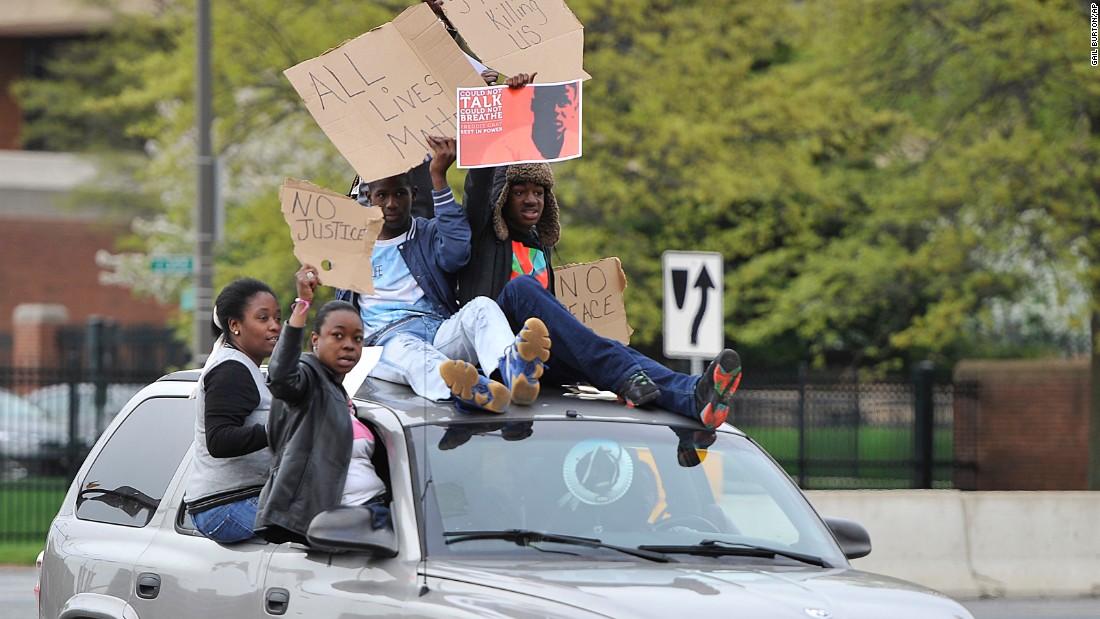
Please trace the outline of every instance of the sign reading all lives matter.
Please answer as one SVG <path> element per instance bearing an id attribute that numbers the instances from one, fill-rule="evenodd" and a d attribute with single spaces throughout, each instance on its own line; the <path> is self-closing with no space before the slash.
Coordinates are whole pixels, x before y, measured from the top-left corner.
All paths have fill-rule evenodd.
<path id="1" fill-rule="evenodd" d="M 424 137 L 429 134 L 455 138 L 457 131 L 455 92 L 457 88 L 484 85 L 483 81 L 430 8 L 425 3 L 416 3 L 393 20 L 317 57 L 287 69 L 284 73 L 303 100 L 308 110 L 332 142 L 363 179 L 376 180 L 404 172 L 421 163 L 431 150 Z"/>
<path id="2" fill-rule="evenodd" d="M 554 270 L 555 296 L 575 317 L 599 335 L 628 345 L 633 331 L 628 324 L 623 297 L 626 284 L 626 278 L 618 258 L 612 257 L 593 262 L 567 265 Z"/>
<path id="3" fill-rule="evenodd" d="M 459 168 L 472 168 L 532 162 L 554 162 L 580 157 L 582 153 L 581 81 L 547 84 L 534 84 L 518 89 L 502 86 L 458 89 L 458 121 L 457 162 Z"/>
<path id="4" fill-rule="evenodd" d="M 536 72 L 540 81 L 550 82 L 584 80 L 590 77 L 583 69 L 583 26 L 563 0 L 445 0 L 442 5 L 444 13 L 461 35 L 473 53 L 487 66 L 505 76 Z"/>
<path id="5" fill-rule="evenodd" d="M 374 245 L 382 226 L 383 217 L 380 209 L 364 207 L 351 198 L 305 181 L 287 178 L 280 188 L 279 194 L 283 215 L 289 227 L 294 246 L 294 255 L 303 264 L 311 264 L 319 268 L 322 284 L 368 294 L 374 294 L 371 260 Z"/>

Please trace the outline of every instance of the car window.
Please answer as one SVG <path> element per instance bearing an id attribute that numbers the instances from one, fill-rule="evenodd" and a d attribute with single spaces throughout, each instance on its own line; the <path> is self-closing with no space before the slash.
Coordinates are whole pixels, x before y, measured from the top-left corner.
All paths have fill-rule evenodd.
<path id="1" fill-rule="evenodd" d="M 708 433 L 692 428 L 595 421 L 541 420 L 527 423 L 463 423 L 410 429 L 425 495 L 426 539 L 430 554 L 441 555 L 527 552 L 507 539 L 484 539 L 486 531 L 526 530 L 583 537 L 623 546 L 664 545 L 688 546 L 713 540 L 730 545 L 752 545 L 811 554 L 838 565 L 844 561 L 831 536 L 786 474 L 749 439 L 730 433 Z"/>
<path id="2" fill-rule="evenodd" d="M 193 441 L 195 400 L 176 398 L 151 398 L 141 403 L 114 432 L 81 481 L 81 489 L 77 499 L 76 516 L 81 519 L 137 527 L 145 526 L 155 512 L 173 475 Z"/>

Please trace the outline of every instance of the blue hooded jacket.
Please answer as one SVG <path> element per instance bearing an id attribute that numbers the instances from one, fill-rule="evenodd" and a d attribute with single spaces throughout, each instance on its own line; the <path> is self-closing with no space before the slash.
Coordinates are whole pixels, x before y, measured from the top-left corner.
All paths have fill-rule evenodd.
<path id="1" fill-rule="evenodd" d="M 432 190 L 436 216 L 431 219 L 412 217 L 408 239 L 399 245 L 399 250 L 407 266 L 433 308 L 434 313 L 442 320 L 450 317 L 459 308 L 454 294 L 456 272 L 469 261 L 471 240 L 470 228 L 463 209 L 455 200 L 452 190 L 448 188 L 440 191 Z M 351 302 L 359 308 L 359 294 L 351 290 L 337 289 L 335 298 Z M 379 333 L 368 335 L 367 345 L 372 345 Z"/>

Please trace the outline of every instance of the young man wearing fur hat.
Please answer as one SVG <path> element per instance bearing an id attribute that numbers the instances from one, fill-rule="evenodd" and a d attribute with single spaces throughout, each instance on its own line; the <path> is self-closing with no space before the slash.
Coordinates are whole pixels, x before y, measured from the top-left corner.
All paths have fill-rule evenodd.
<path id="1" fill-rule="evenodd" d="M 598 388 L 616 393 L 629 407 L 652 403 L 690 418 L 699 419 L 710 429 L 722 424 L 728 416 L 730 400 L 741 379 L 741 360 L 736 352 L 726 348 L 708 366 L 702 377 L 674 372 L 624 344 L 599 336 L 578 320 L 554 297 L 554 279 L 550 252 L 560 237 L 558 205 L 553 191 L 554 175 L 549 164 L 517 164 L 505 167 L 473 169 L 467 173 L 464 201 L 472 236 L 470 261 L 458 273 L 457 299 L 461 305 L 480 297 L 495 298 L 513 327 L 533 317 L 545 323 L 554 342 L 551 361 L 542 380 L 553 380 L 559 384 L 584 380 Z"/>

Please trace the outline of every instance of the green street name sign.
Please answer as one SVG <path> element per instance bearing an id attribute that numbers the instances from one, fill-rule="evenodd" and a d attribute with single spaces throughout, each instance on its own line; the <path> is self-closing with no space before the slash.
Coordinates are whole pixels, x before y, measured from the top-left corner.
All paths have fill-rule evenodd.
<path id="1" fill-rule="evenodd" d="M 152 256 L 150 259 L 150 270 L 155 273 L 172 274 L 193 274 L 193 256 L 185 254 L 173 254 L 171 255 L 164 255 Z"/>

